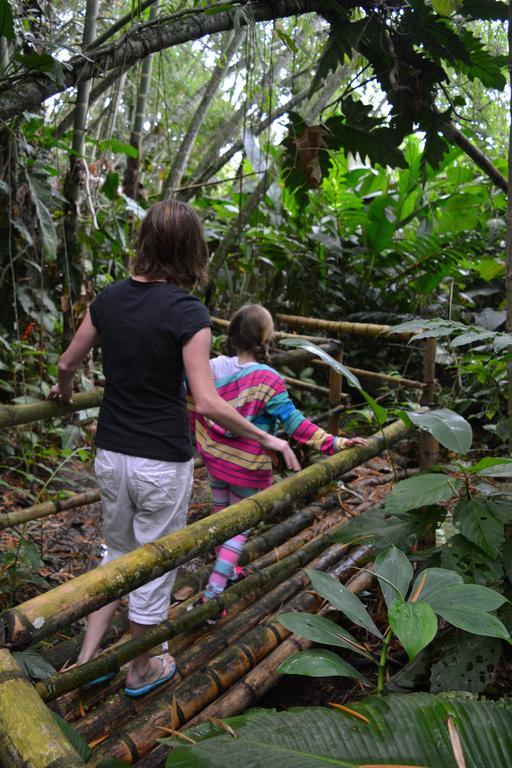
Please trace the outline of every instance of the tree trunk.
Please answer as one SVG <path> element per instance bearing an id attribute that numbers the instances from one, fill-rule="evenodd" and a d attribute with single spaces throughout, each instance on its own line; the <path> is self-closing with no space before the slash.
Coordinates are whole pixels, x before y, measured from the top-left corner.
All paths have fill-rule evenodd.
<path id="1" fill-rule="evenodd" d="M 85 132 L 89 105 L 89 97 L 92 85 L 90 78 L 81 80 L 78 86 L 74 117 L 74 124 L 69 169 L 64 184 L 64 194 L 66 201 L 64 208 L 64 250 L 62 257 L 64 264 L 63 270 L 65 290 L 67 298 L 63 306 L 63 334 L 65 347 L 69 343 L 74 333 L 74 304 L 79 295 L 82 283 L 81 252 L 78 236 L 78 228 L 82 190 L 85 185 L 88 172 L 84 155 Z M 82 45 L 82 49 L 86 49 L 93 40 L 96 33 L 96 24 L 99 4 L 99 0 L 87 0 Z"/>
<path id="2" fill-rule="evenodd" d="M 241 44 L 247 31 L 242 28 L 231 34 L 225 50 L 219 56 L 209 81 L 187 131 L 179 147 L 168 175 L 164 182 L 162 192 L 161 199 L 168 199 L 174 195 L 174 190 L 179 187 L 187 166 L 192 149 L 212 103 L 231 61 Z"/>
<path id="3" fill-rule="evenodd" d="M 137 93 L 134 120 L 130 140 L 130 144 L 136 149 L 137 153 L 136 157 L 127 156 L 126 168 L 123 183 L 124 193 L 133 200 L 139 200 L 139 189 L 140 155 L 141 150 L 143 126 L 145 120 L 147 100 L 150 90 L 153 59 L 153 55 L 148 55 L 142 63 Z M 150 19 L 154 19 L 158 11 L 158 0 L 152 6 L 150 14 Z"/>
<path id="4" fill-rule="evenodd" d="M 186 528 L 143 546 L 107 564 L 93 570 L 3 613 L 0 617 L 0 645 L 14 647 L 26 646 L 49 636 L 78 619 L 124 595 L 143 584 L 189 560 L 196 555 L 208 550 L 265 519 L 270 518 L 289 505 L 291 501 L 313 492 L 372 457 L 407 435 L 410 429 L 402 422 L 396 421 L 368 439 L 368 445 L 342 451 L 283 480 L 279 483 Z"/>

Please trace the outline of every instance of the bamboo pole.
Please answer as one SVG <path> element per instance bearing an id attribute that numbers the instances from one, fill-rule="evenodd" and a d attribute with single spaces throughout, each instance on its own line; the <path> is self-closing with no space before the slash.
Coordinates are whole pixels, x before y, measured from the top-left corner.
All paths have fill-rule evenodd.
<path id="1" fill-rule="evenodd" d="M 277 649 L 248 673 L 245 677 L 214 702 L 187 723 L 187 728 L 192 727 L 213 717 L 222 718 L 233 716 L 240 713 L 253 706 L 280 681 L 283 675 L 276 672 L 277 667 L 294 653 L 312 647 L 314 642 L 294 634 L 280 644 Z M 360 573 L 345 585 L 354 595 L 371 587 L 373 576 L 367 573 Z M 144 761 L 141 761 L 140 766 L 146 768 Z M 165 753 L 169 752 L 168 745 Z"/>
<path id="2" fill-rule="evenodd" d="M 382 381 L 399 386 L 409 387 L 419 389 L 423 389 L 427 387 L 427 383 L 398 376 L 362 369 L 349 366 L 345 366 L 350 372 L 359 377 L 375 381 Z M 330 367 L 329 364 L 321 360 L 313 360 L 312 365 L 320 367 Z"/>
<path id="3" fill-rule="evenodd" d="M 54 501 L 50 501 L 5 513 L 0 516 L 0 530 L 54 514 L 59 512 L 77 508 L 100 501 L 100 494 L 98 490 L 91 490 L 78 494 L 74 494 L 69 498 Z"/>
<path id="4" fill-rule="evenodd" d="M 418 331 L 410 332 L 394 332 L 392 326 L 376 324 L 341 321 L 333 321 L 314 318 L 290 315 L 279 313 L 275 316 L 279 321 L 292 327 L 307 328 L 324 331 L 336 337 L 343 333 L 364 336 L 376 337 L 381 335 L 392 335 L 394 339 L 401 338 L 399 339 L 407 340 Z"/>
<path id="5" fill-rule="evenodd" d="M 274 352 L 270 355 L 270 362 L 273 367 L 278 368 L 285 366 L 293 369 L 301 367 L 313 360 L 315 356 L 306 349 L 292 349 L 294 350 Z M 331 355 L 336 349 L 336 342 L 322 342 L 319 346 Z"/>
<path id="6" fill-rule="evenodd" d="M 435 338 L 430 338 L 425 340 L 424 356 L 424 373 L 425 387 L 422 394 L 421 405 L 431 408 L 435 406 L 435 382 L 436 352 L 437 344 Z M 439 444 L 431 434 L 423 430 L 420 430 L 419 443 L 419 464 L 420 470 L 426 470 L 433 466 L 437 462 L 438 456 Z"/>
<path id="7" fill-rule="evenodd" d="M 20 669 L 8 650 L 0 648 L 0 765 L 6 768 L 74 768 L 85 764 L 64 735 L 52 714 L 43 703 L 27 677 Z"/>
<path id="8" fill-rule="evenodd" d="M 270 618 L 248 632 L 211 661 L 205 669 L 198 670 L 170 691 L 144 707 L 141 716 L 133 719 L 123 731 L 103 743 L 93 754 L 90 766 L 96 766 L 106 758 L 123 760 L 129 764 L 136 762 L 149 752 L 157 739 L 165 733 L 165 729 L 180 727 L 226 690 L 276 648 L 291 632 L 282 626 L 277 618 Z M 323 602 L 311 589 L 297 594 L 283 609 L 316 612 Z M 349 556 L 350 568 L 355 564 Z M 335 545 L 329 550 L 336 550 L 339 545 Z"/>
<path id="9" fill-rule="evenodd" d="M 0 428 L 7 428 L 29 423 L 35 421 L 68 416 L 74 412 L 97 407 L 102 403 L 103 389 L 96 389 L 92 391 L 77 393 L 73 396 L 73 404 L 68 404 L 56 401 L 46 401 L 17 405 L 0 405 Z"/>
<path id="10" fill-rule="evenodd" d="M 201 625 L 206 619 L 215 617 L 223 608 L 228 609 L 235 605 L 239 599 L 256 590 L 265 590 L 291 575 L 329 544 L 332 529 L 329 534 L 321 534 L 298 551 L 292 553 L 285 558 L 252 575 L 190 612 L 184 611 L 172 621 L 167 620 L 148 629 L 145 633 L 103 653 L 87 663 L 53 675 L 35 685 L 44 702 L 49 701 L 104 674 L 117 673 L 122 665 L 159 644 L 183 632 L 187 632 Z M 345 519 L 336 529 L 346 523 Z"/>
<path id="11" fill-rule="evenodd" d="M 79 731 L 89 742 L 116 732 L 137 712 L 144 713 L 145 705 L 149 699 L 170 698 L 173 689 L 190 675 L 203 667 L 216 655 L 239 639 L 266 616 L 278 609 L 295 594 L 307 586 L 308 578 L 304 570 L 300 569 L 290 578 L 282 582 L 240 613 L 237 617 L 215 627 L 207 637 L 203 637 L 177 658 L 177 673 L 169 684 L 152 693 L 140 702 L 123 701 L 125 697 L 117 696 L 114 700 L 110 699 L 100 708 L 76 726 Z M 338 561 L 344 549 L 332 545 L 323 551 L 320 555 L 309 562 L 307 566 L 320 570 L 327 570 Z M 358 562 L 367 556 L 368 547 L 359 549 Z"/>
<path id="12" fill-rule="evenodd" d="M 328 403 L 331 410 L 340 404 L 342 389 L 342 376 L 334 369 L 330 367 L 329 372 L 329 392 Z M 333 435 L 337 435 L 339 430 L 339 414 L 335 411 L 330 414 L 328 421 L 327 431 Z M 341 345 L 331 356 L 341 364 L 343 359 L 343 351 Z"/>
<path id="13" fill-rule="evenodd" d="M 97 568 L 1 614 L 0 619 L 0 645 L 14 647 L 26 646 L 51 635 L 76 620 L 190 559 L 286 508 L 292 500 L 313 492 L 372 457 L 408 434 L 409 429 L 402 421 L 395 421 L 370 438 L 366 446 L 360 446 L 337 453 L 224 510 L 197 522 L 180 531 L 170 534 Z"/>
<path id="14" fill-rule="evenodd" d="M 287 376 L 283 376 L 283 380 L 290 388 L 294 388 L 312 392 L 319 395 L 325 396 L 330 394 L 329 388 L 320 386 L 315 384 L 291 377 Z"/>
<path id="15" fill-rule="evenodd" d="M 334 341 L 336 342 L 336 339 L 328 338 L 324 336 L 299 334 L 295 333 L 278 331 L 274 331 L 272 338 L 278 340 L 291 338 L 301 340 L 310 341 L 319 344 Z M 231 321 L 216 317 L 210 317 L 214 325 L 222 329 L 227 329 Z"/>

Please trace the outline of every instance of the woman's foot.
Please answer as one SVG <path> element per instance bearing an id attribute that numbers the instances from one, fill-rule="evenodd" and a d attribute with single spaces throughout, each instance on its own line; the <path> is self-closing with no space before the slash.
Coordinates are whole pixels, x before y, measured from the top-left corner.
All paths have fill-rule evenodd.
<path id="1" fill-rule="evenodd" d="M 150 658 L 148 666 L 147 674 L 143 676 L 139 675 L 132 669 L 128 672 L 126 683 L 125 694 L 131 697 L 137 697 L 145 694 L 171 679 L 175 673 L 176 669 L 176 663 L 173 657 L 166 653 Z"/>

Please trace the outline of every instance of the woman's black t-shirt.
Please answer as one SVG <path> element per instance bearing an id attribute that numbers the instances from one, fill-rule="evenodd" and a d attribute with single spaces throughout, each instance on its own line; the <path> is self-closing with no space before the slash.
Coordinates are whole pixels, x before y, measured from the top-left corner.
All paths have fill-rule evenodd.
<path id="1" fill-rule="evenodd" d="M 128 279 L 110 284 L 90 304 L 91 319 L 100 337 L 106 383 L 95 440 L 98 447 L 120 453 L 158 460 L 184 462 L 193 457 L 186 406 L 182 346 L 202 328 L 212 326 L 208 312 L 201 302 L 186 291 L 172 284 L 160 282 L 146 283 Z"/>

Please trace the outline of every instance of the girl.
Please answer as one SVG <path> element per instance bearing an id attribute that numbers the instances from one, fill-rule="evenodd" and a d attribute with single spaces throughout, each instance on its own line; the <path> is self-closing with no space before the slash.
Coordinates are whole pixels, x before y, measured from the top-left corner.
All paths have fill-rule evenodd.
<path id="1" fill-rule="evenodd" d="M 228 345 L 234 356 L 221 356 L 210 360 L 215 386 L 222 399 L 233 406 L 239 413 L 266 432 L 273 433 L 278 421 L 292 439 L 330 455 L 345 448 L 367 444 L 366 439 L 358 437 L 347 439 L 330 435 L 304 417 L 291 400 L 282 377 L 273 369 L 259 360 L 268 358 L 268 348 L 274 329 L 272 317 L 263 306 L 248 303 L 235 313 L 228 328 Z M 208 471 L 215 513 L 271 485 L 272 481 L 272 464 L 270 456 L 253 440 L 245 435 L 236 437 L 233 433 L 192 409 L 191 414 L 198 451 Z M 221 593 L 234 573 L 249 531 L 234 537 L 218 548 L 215 566 L 200 601 L 208 600 Z"/>
<path id="2" fill-rule="evenodd" d="M 94 300 L 72 342 L 59 360 L 57 384 L 53 386 L 50 398 L 71 402 L 73 374 L 95 343 L 101 344 L 105 389 L 95 439 L 97 450 L 95 469 L 102 502 L 104 534 L 107 550 L 104 563 L 185 525 L 193 474 L 192 448 L 188 427 L 184 381 L 185 372 L 200 417 L 210 419 L 264 451 L 281 451 L 290 469 L 300 469 L 290 446 L 249 422 L 219 396 L 214 386 L 209 365 L 211 323 L 206 308 L 188 291 L 206 276 L 208 253 L 199 219 L 191 207 L 178 201 L 166 201 L 150 207 L 140 229 L 138 248 L 131 278 L 109 284 Z M 131 592 L 129 598 L 129 623 L 133 637 L 166 619 L 175 572 L 167 573 Z M 154 657 L 146 652 L 129 663 L 125 693 L 136 698 L 168 680 L 174 674 L 175 662 L 168 654 Z M 78 662 L 83 664 L 98 654 L 102 639 L 119 601 L 114 601 L 91 614 Z M 92 682 L 101 683 L 108 675 Z"/>

